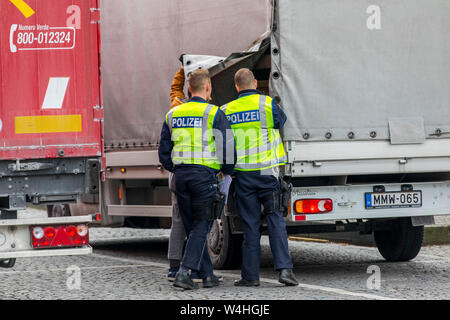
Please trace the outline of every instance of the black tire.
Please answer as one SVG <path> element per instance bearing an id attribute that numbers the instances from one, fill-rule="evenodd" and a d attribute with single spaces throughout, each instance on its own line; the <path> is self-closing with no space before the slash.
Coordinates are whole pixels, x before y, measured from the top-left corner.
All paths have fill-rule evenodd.
<path id="1" fill-rule="evenodd" d="M 60 217 L 71 216 L 69 204 L 58 204 L 56 205 L 47 205 L 47 209 L 48 217 Z"/>
<path id="2" fill-rule="evenodd" d="M 11 259 L 4 260 L 0 260 L 0 267 L 3 268 L 13 268 L 15 264 L 16 260 L 15 258 L 11 258 Z"/>
<path id="3" fill-rule="evenodd" d="M 401 218 L 392 221 L 392 225 L 391 230 L 375 231 L 374 236 L 380 254 L 389 262 L 400 262 L 409 261 L 415 258 L 419 253 L 422 246 L 424 235 L 424 226 L 413 227 L 410 218 Z"/>
<path id="4" fill-rule="evenodd" d="M 228 217 L 222 214 L 221 219 L 214 221 L 212 228 L 207 240 L 208 248 L 212 263 L 215 269 L 224 270 L 236 269 L 242 264 L 242 247 L 243 237 L 241 234 L 233 235 L 230 229 Z"/>

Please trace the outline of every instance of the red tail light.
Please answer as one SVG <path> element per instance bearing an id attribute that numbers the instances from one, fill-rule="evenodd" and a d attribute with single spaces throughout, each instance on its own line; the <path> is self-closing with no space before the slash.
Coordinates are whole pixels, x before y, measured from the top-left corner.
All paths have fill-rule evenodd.
<path id="1" fill-rule="evenodd" d="M 51 227 L 48 227 L 44 229 L 44 236 L 49 239 L 53 239 L 54 238 L 56 233 L 55 229 Z"/>
<path id="2" fill-rule="evenodd" d="M 83 224 L 78 225 L 50 226 L 40 226 L 30 227 L 30 231 L 32 240 L 32 244 L 34 248 L 45 248 L 66 247 L 81 246 L 89 244 L 89 237 L 88 226 Z"/>
<path id="3" fill-rule="evenodd" d="M 75 237 L 77 233 L 77 231 L 75 227 L 73 226 L 69 226 L 65 228 L 65 230 L 68 236 L 71 237 Z"/>
<path id="4" fill-rule="evenodd" d="M 333 201 L 330 199 L 303 199 L 301 200 L 297 200 L 295 203 L 294 208 L 296 213 L 299 214 L 315 214 L 331 212 L 333 209 Z"/>

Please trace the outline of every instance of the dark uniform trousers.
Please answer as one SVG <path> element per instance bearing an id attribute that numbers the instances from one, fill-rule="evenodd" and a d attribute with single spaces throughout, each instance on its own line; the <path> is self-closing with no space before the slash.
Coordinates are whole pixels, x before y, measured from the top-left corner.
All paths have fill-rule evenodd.
<path id="1" fill-rule="evenodd" d="M 277 178 L 272 175 L 263 175 L 259 172 L 237 172 L 235 181 L 236 201 L 236 208 L 243 221 L 244 241 L 242 249 L 243 260 L 242 271 L 242 278 L 250 281 L 255 280 L 259 280 L 260 258 L 261 254 L 260 241 L 261 204 L 265 207 L 270 207 L 274 204 L 270 196 L 276 191 L 280 192 L 280 184 Z M 266 216 L 270 245 L 274 261 L 275 270 L 286 269 L 292 269 L 293 266 L 288 247 L 288 241 L 285 221 L 282 215 L 278 210 Z"/>
<path id="2" fill-rule="evenodd" d="M 179 210 L 185 229 L 188 238 L 182 262 L 183 266 L 192 270 L 198 271 L 201 278 L 205 278 L 213 274 L 213 266 L 208 251 L 206 240 L 212 226 L 212 221 L 207 221 L 205 218 L 207 204 L 211 202 L 217 192 L 218 182 L 216 175 L 205 167 L 182 166 L 175 169 L 175 182 L 177 198 Z"/>

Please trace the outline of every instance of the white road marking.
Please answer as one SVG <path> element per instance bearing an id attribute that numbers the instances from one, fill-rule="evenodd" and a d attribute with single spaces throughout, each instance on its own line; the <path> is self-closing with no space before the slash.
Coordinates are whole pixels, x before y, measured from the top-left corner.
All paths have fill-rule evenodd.
<path id="1" fill-rule="evenodd" d="M 301 288 L 331 293 L 348 296 L 359 297 L 374 300 L 401 300 L 378 295 L 355 292 L 345 290 L 336 288 L 316 285 L 312 285 L 300 283 L 298 287 L 292 287 L 289 289 L 295 290 L 295 288 Z M 133 262 L 137 264 L 145 264 L 148 266 L 152 266 L 160 268 L 168 268 L 168 264 L 163 263 L 151 262 L 145 262 L 141 260 L 130 258 L 124 258 L 95 253 L 91 254 L 97 257 L 106 259 L 110 259 L 122 262 Z M 215 272 L 215 273 L 222 276 L 227 277 L 238 279 L 240 278 L 240 275 L 230 273 L 221 271 L 222 272 Z M 276 280 L 265 278 L 261 278 L 260 281 L 262 282 L 279 285 L 282 285 Z"/>
<path id="2" fill-rule="evenodd" d="M 168 268 L 168 264 L 165 263 L 151 262 L 146 261 L 132 258 L 125 258 L 107 255 L 105 254 L 93 253 L 92 256 L 101 258 L 105 259 L 109 259 L 121 262 L 128 263 L 141 264 L 149 266 L 153 266 L 161 268 Z"/>
<path id="3" fill-rule="evenodd" d="M 62 272 L 66 272 L 68 268 L 56 268 L 54 269 L 49 269 L 27 270 L 20 270 L 4 271 L 0 271 L 0 275 L 7 274 L 26 274 L 41 273 Z M 109 266 L 87 267 L 81 267 L 80 270 L 104 270 L 109 269 L 128 268 L 132 268 L 149 267 L 149 264 L 133 265 L 127 264 L 129 265 L 119 265 Z"/>
<path id="4" fill-rule="evenodd" d="M 401 299 L 396 299 L 383 296 L 376 295 L 350 291 L 331 287 L 327 287 L 323 286 L 300 283 L 297 288 L 301 288 L 320 291 L 342 295 L 352 296 L 356 297 L 360 297 L 372 300 L 399 300 Z M 277 280 L 265 278 L 260 278 L 260 281 L 263 282 L 274 284 L 282 286 Z M 223 276 L 226 276 L 238 279 L 242 278 L 238 275 L 231 274 L 227 273 L 221 272 L 219 274 Z M 290 287 L 291 289 L 295 289 L 297 287 Z"/>
<path id="5" fill-rule="evenodd" d="M 433 255 L 423 254 L 419 254 L 418 258 L 423 257 L 434 259 L 437 259 L 439 262 L 439 260 L 450 261 L 450 258 L 448 257 L 444 257 Z M 414 260 L 411 261 L 414 262 Z"/>
<path id="6" fill-rule="evenodd" d="M 450 257 L 446 257 L 433 255 L 427 254 L 419 253 L 417 257 L 409 262 L 421 262 L 419 259 L 422 258 L 437 259 L 436 263 L 437 261 L 441 262 L 442 260 L 446 261 L 450 261 Z M 377 252 L 379 253 L 378 249 L 373 247 L 363 247 L 352 245 L 346 245 L 344 246 L 352 247 L 360 249 L 364 248 L 362 249 L 369 251 Z M 333 243 L 329 243 L 328 245 L 335 244 Z M 385 261 L 385 263 L 391 263 L 386 261 Z M 394 262 L 392 263 L 399 264 L 395 262 Z M 407 263 L 409 263 L 408 262 L 404 262 Z"/>

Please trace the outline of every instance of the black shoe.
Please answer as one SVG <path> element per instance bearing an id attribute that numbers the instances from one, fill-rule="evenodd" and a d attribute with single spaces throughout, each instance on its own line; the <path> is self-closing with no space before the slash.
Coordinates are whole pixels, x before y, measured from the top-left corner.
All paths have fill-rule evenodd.
<path id="1" fill-rule="evenodd" d="M 183 274 L 179 272 L 176 276 L 173 286 L 175 287 L 182 288 L 186 290 L 193 290 L 198 288 L 198 287 L 192 280 L 188 274 Z"/>
<path id="2" fill-rule="evenodd" d="M 223 276 L 219 276 L 214 274 L 213 275 L 219 282 L 223 282 Z"/>
<path id="3" fill-rule="evenodd" d="M 295 277 L 294 273 L 293 273 L 292 269 L 281 269 L 280 271 L 279 282 L 286 285 L 287 286 L 296 286 L 299 284 Z"/>
<path id="4" fill-rule="evenodd" d="M 213 275 L 208 277 L 204 279 L 203 280 L 203 288 L 210 288 L 219 286 L 220 282 L 219 278 L 217 276 Z"/>
<path id="5" fill-rule="evenodd" d="M 168 281 L 172 282 L 174 281 L 179 270 L 179 267 L 175 267 L 177 268 L 170 268 L 169 270 L 168 277 Z"/>
<path id="6" fill-rule="evenodd" d="M 234 282 L 234 286 L 243 287 L 259 287 L 260 285 L 260 284 L 259 280 L 249 280 L 241 279 Z"/>
<path id="7" fill-rule="evenodd" d="M 194 283 L 202 283 L 203 281 L 203 279 L 202 279 L 197 271 L 191 271 L 191 278 Z M 212 275 L 220 281 L 223 281 L 223 277 L 221 276 Z"/>
<path id="8" fill-rule="evenodd" d="M 191 272 L 191 276 L 190 276 L 193 282 L 197 284 L 198 283 L 202 283 L 202 279 L 197 271 L 192 270 Z"/>

